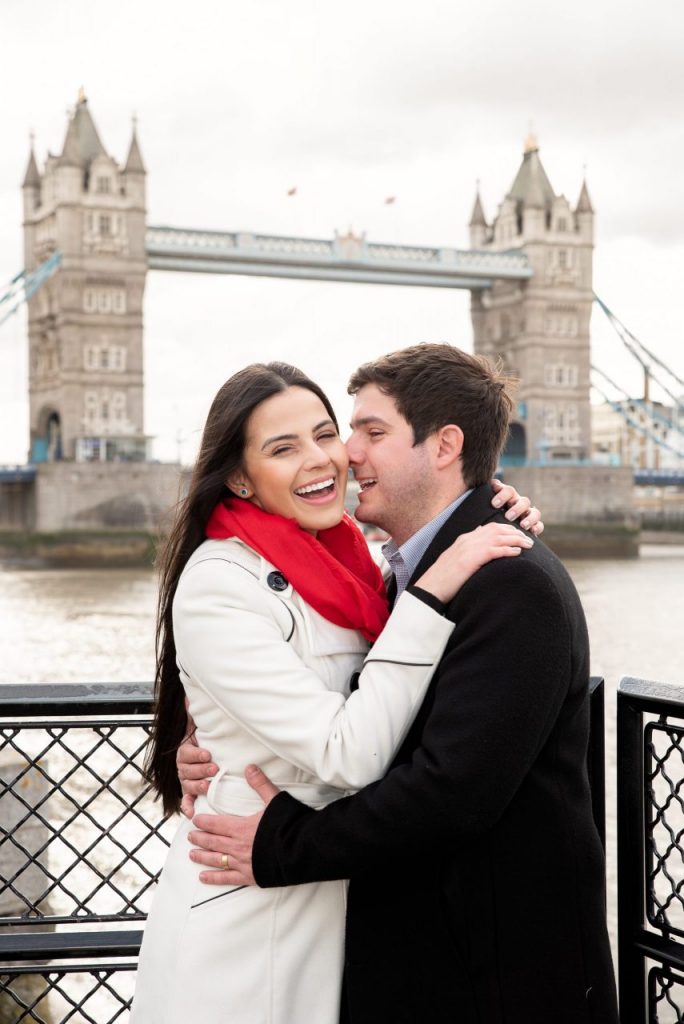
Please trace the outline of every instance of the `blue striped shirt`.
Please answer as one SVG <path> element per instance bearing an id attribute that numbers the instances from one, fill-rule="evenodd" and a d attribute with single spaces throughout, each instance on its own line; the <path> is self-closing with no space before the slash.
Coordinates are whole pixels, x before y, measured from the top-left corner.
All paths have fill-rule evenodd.
<path id="1" fill-rule="evenodd" d="M 382 546 L 382 552 L 396 578 L 397 590 L 397 598 L 405 590 L 423 555 L 438 532 L 451 515 L 472 492 L 472 489 L 468 489 L 411 537 L 399 548 L 391 538 Z"/>

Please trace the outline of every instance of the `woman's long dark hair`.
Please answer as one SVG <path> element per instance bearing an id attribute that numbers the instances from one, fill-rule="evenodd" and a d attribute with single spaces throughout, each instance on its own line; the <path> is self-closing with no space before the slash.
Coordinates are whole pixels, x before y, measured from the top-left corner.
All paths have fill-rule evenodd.
<path id="1" fill-rule="evenodd" d="M 337 419 L 325 393 L 300 370 L 286 363 L 273 362 L 266 364 L 252 364 L 232 376 L 221 388 L 214 399 L 207 418 L 198 455 L 186 497 L 179 502 L 171 531 L 159 559 L 160 584 L 156 631 L 155 709 L 152 734 L 144 769 L 162 801 L 165 815 L 179 811 L 182 794 L 176 766 L 176 751 L 186 734 L 187 722 L 184 692 L 177 665 L 172 622 L 172 605 L 181 573 L 189 558 L 204 540 L 207 523 L 215 506 L 233 495 L 225 480 L 242 466 L 248 419 L 261 402 L 290 387 L 305 388 L 318 396 L 337 427 Z"/>

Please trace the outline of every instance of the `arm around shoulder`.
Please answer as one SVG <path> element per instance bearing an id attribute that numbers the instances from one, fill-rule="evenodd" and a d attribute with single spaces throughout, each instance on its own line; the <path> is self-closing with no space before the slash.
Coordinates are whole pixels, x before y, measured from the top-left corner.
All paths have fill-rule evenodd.
<path id="1" fill-rule="evenodd" d="M 571 639 L 563 602 L 550 576 L 536 564 L 520 559 L 491 563 L 475 575 L 453 602 L 449 612 L 459 621 L 435 676 L 434 697 L 417 745 L 384 779 L 312 815 L 285 794 L 277 797 L 267 809 L 257 834 L 254 851 L 254 875 L 260 885 L 278 885 L 351 876 L 385 863 L 390 856 L 485 832 L 500 818 L 535 759 L 557 717 L 568 686 L 571 658 Z"/>

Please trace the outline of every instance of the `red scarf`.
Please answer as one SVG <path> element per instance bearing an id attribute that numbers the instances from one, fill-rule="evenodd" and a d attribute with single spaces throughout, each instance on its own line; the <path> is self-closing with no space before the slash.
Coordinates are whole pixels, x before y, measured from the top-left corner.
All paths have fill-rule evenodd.
<path id="1" fill-rule="evenodd" d="M 318 532 L 317 538 L 302 529 L 296 520 L 265 512 L 253 503 L 235 500 L 217 505 L 210 517 L 205 534 L 210 539 L 239 538 L 282 572 L 302 598 L 327 620 L 341 627 L 358 630 L 370 642 L 375 641 L 386 623 L 389 613 L 382 574 L 372 558 L 362 533 L 346 513 L 337 526 Z"/>

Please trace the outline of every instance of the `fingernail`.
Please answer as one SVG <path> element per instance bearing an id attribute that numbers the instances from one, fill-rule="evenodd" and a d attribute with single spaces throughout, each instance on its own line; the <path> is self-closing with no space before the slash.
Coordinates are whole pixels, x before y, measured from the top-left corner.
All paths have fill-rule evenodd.
<path id="1" fill-rule="evenodd" d="M 505 518 L 510 521 L 515 520 L 516 516 L 514 509 L 509 509 L 505 514 Z"/>
<path id="2" fill-rule="evenodd" d="M 197 859 L 196 851 L 192 850 L 189 855 L 190 859 L 194 861 Z"/>
<path id="3" fill-rule="evenodd" d="M 532 547 L 534 543 L 534 540 L 530 537 L 525 537 L 524 540 L 524 545 L 527 547 Z"/>
<path id="4" fill-rule="evenodd" d="M 217 765 L 212 765 L 210 769 L 210 771 L 211 775 L 215 775 L 217 773 L 218 769 Z"/>
<path id="5" fill-rule="evenodd" d="M 492 501 L 492 505 L 496 508 L 497 508 L 501 507 L 502 503 L 501 499 L 497 497 L 495 497 Z"/>
<path id="6" fill-rule="evenodd" d="M 529 520 L 526 519 L 521 521 L 520 526 L 526 529 L 527 528 L 529 527 Z"/>
<path id="7" fill-rule="evenodd" d="M 206 762 L 210 760 L 210 755 L 207 751 L 202 751 L 200 754 L 200 759 L 202 762 Z"/>

